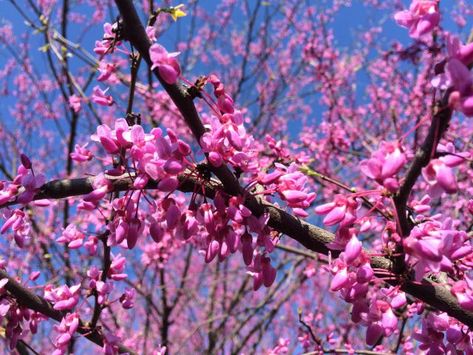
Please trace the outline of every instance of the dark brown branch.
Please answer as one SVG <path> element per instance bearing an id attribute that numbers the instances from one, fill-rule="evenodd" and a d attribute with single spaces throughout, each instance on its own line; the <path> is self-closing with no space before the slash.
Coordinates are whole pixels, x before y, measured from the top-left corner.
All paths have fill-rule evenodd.
<path id="1" fill-rule="evenodd" d="M 417 180 L 421 174 L 423 168 L 427 166 L 431 159 L 432 153 L 436 148 L 439 141 L 447 129 L 452 115 L 452 110 L 448 106 L 448 98 L 450 93 L 449 90 L 439 102 L 438 112 L 433 117 L 432 122 L 427 135 L 423 143 L 416 153 L 415 157 L 408 170 L 405 179 L 400 188 L 398 193 L 394 196 L 394 200 L 399 221 L 402 236 L 408 236 L 413 226 L 409 223 L 406 212 L 407 204 L 410 194 Z"/>
<path id="2" fill-rule="evenodd" d="M 42 314 L 50 318 L 60 322 L 66 313 L 56 310 L 45 300 L 42 297 L 38 296 L 27 289 L 7 274 L 4 270 L 0 270 L 0 278 L 7 278 L 8 282 L 4 287 L 16 300 L 20 305 Z M 92 330 L 85 326 L 82 321 L 77 331 L 90 341 L 102 347 L 104 345 L 103 340 L 103 336 L 97 329 Z M 133 350 L 120 344 L 118 347 L 119 353 L 137 354 Z"/>

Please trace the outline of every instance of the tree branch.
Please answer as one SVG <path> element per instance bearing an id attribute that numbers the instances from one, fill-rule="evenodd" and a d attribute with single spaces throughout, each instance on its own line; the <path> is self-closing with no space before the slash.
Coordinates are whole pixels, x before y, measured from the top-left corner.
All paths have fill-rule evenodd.
<path id="1" fill-rule="evenodd" d="M 66 313 L 56 310 L 45 300 L 42 297 L 38 296 L 30 291 L 7 274 L 4 270 L 0 270 L 0 278 L 7 278 L 8 282 L 4 287 L 17 301 L 21 305 L 44 315 L 59 322 L 62 320 Z M 80 325 L 77 331 L 90 341 L 102 347 L 104 345 L 103 336 L 97 329 L 92 330 L 80 322 Z M 120 353 L 137 354 L 131 349 L 122 345 L 118 345 L 118 349 Z"/>

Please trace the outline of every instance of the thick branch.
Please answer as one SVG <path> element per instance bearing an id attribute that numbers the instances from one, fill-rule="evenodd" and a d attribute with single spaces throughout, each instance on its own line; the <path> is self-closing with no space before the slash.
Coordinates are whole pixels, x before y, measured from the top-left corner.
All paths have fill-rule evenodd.
<path id="1" fill-rule="evenodd" d="M 406 211 L 407 203 L 411 192 L 417 180 L 421 174 L 423 168 L 427 166 L 441 138 L 447 129 L 452 115 L 452 111 L 448 106 L 448 99 L 450 92 L 449 90 L 439 102 L 439 110 L 433 117 L 432 122 L 427 135 L 423 143 L 416 153 L 414 159 L 409 167 L 404 181 L 397 194 L 395 195 L 394 200 L 401 230 L 402 237 L 408 236 L 412 227 L 408 221 Z"/>
<path id="2" fill-rule="evenodd" d="M 7 274 L 4 270 L 0 270 L 0 278 L 7 278 L 8 282 L 4 287 L 17 301 L 21 305 L 44 315 L 59 322 L 61 321 L 66 314 L 53 308 L 47 301 L 28 290 L 14 279 Z M 102 347 L 104 345 L 103 340 L 103 336 L 96 329 L 92 330 L 81 323 L 81 324 L 77 331 L 92 342 Z M 118 349 L 120 353 L 137 354 L 133 350 L 119 344 Z"/>
<path id="3" fill-rule="evenodd" d="M 269 203 L 258 197 L 250 195 L 244 204 L 257 216 L 265 212 L 269 214 L 269 226 L 295 240 L 311 251 L 327 255 L 337 256 L 340 251 L 330 249 L 327 245 L 334 240 L 334 235 L 330 232 L 300 219 Z M 473 329 L 473 312 L 468 312 L 461 308 L 456 299 L 447 288 L 437 285 L 426 279 L 420 283 L 412 281 L 404 281 L 392 280 L 387 282 L 393 285 L 401 285 L 402 290 L 439 310 L 447 313 Z M 93 178 L 56 180 L 46 183 L 34 199 L 57 199 L 81 195 L 89 193 L 93 190 L 92 184 Z M 213 180 L 202 187 L 199 181 L 187 173 L 179 175 L 179 190 L 183 192 L 192 192 L 205 193 L 206 197 L 213 198 L 218 189 L 223 189 L 222 185 Z M 113 191 L 125 191 L 133 189 L 131 177 L 126 177 L 111 179 Z M 393 263 L 390 259 L 383 257 L 372 257 L 370 262 L 373 269 L 380 269 L 393 272 Z M 157 182 L 149 182 L 146 189 L 156 189 Z"/>

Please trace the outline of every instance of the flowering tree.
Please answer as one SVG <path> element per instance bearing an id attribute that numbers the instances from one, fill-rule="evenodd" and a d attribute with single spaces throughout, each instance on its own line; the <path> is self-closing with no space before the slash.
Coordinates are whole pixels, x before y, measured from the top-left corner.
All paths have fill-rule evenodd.
<path id="1" fill-rule="evenodd" d="M 12 0 L 6 5 L 13 17 L 3 19 L 0 29 L 1 91 L 0 204 L 3 221 L 1 229 L 0 314 L 4 348 L 23 354 L 85 352 L 162 354 L 173 353 L 354 353 L 369 354 L 408 353 L 452 354 L 473 353 L 473 251 L 471 241 L 473 222 L 472 118 L 473 114 L 473 44 L 468 35 L 473 6 L 464 1 L 443 4 L 437 0 L 389 1 L 241 1 L 227 0 L 211 5 L 194 0 L 184 6 L 167 2 Z M 369 23 L 353 23 L 352 44 L 339 45 L 340 16 L 349 11 L 370 13 Z M 393 32 L 410 36 L 402 41 L 389 39 Z"/>

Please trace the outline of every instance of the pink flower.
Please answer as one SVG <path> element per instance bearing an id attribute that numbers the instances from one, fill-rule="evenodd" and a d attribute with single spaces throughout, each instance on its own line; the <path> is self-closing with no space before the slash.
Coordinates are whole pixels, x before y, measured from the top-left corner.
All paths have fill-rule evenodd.
<path id="1" fill-rule="evenodd" d="M 456 178 L 451 168 L 445 164 L 442 160 L 438 159 L 432 159 L 429 163 L 422 171 L 422 175 L 429 185 L 431 185 L 432 189 L 431 195 L 435 197 L 443 191 L 450 194 L 457 192 L 457 185 Z"/>
<path id="2" fill-rule="evenodd" d="M 93 89 L 91 100 L 96 103 L 103 106 L 111 106 L 114 102 L 114 101 L 111 95 L 106 95 L 107 90 L 108 92 L 108 88 L 105 90 L 101 90 L 99 86 L 95 86 Z"/>
<path id="3" fill-rule="evenodd" d="M 23 159 L 28 166 L 30 166 L 28 170 L 20 172 L 19 168 L 19 173 L 15 179 L 16 181 L 20 180 L 19 183 L 24 187 L 24 191 L 18 195 L 17 200 L 20 203 L 26 204 L 32 201 L 35 195 L 44 183 L 45 183 L 46 179 L 44 175 L 40 174 L 35 175 L 31 167 L 31 161 L 30 163 L 28 158 L 27 162 Z M 26 155 L 23 157 L 27 159 Z"/>
<path id="4" fill-rule="evenodd" d="M 68 247 L 72 249 L 76 249 L 82 246 L 83 240 L 86 236 L 81 232 L 79 231 L 75 225 L 71 224 L 69 224 L 65 229 L 62 234 L 57 240 L 57 242 L 62 243 L 67 243 Z"/>
<path id="5" fill-rule="evenodd" d="M 86 202 L 90 202 L 94 204 L 97 204 L 111 189 L 111 184 L 109 180 L 105 178 L 104 174 L 100 174 L 95 177 L 93 182 L 92 185 L 94 189 L 93 191 L 88 194 L 84 195 L 83 200 Z"/>
<path id="6" fill-rule="evenodd" d="M 118 23 L 114 22 L 116 23 L 111 24 L 106 22 L 103 27 L 104 29 L 104 35 L 102 41 L 96 41 L 95 44 L 94 52 L 101 56 L 113 51 L 115 46 L 121 45 L 121 42 L 116 40 L 117 31 L 118 27 Z"/>
<path id="7" fill-rule="evenodd" d="M 115 256 L 112 253 L 112 262 L 107 276 L 112 279 L 116 281 L 119 281 L 124 279 L 127 278 L 127 274 L 123 273 L 125 266 L 126 260 L 127 259 L 120 254 L 119 254 Z"/>
<path id="8" fill-rule="evenodd" d="M 99 63 L 99 67 L 98 69 L 100 73 L 97 79 L 98 81 L 102 81 L 103 82 L 108 80 L 109 84 L 114 82 L 118 80 L 114 74 L 117 70 L 117 65 L 102 61 Z"/>
<path id="9" fill-rule="evenodd" d="M 473 281 L 467 275 L 464 280 L 458 281 L 453 285 L 451 289 L 451 293 L 456 297 L 459 303 L 462 308 L 468 311 L 473 311 Z"/>
<path id="10" fill-rule="evenodd" d="M 348 198 L 342 195 L 335 195 L 334 202 L 330 202 L 316 207 L 314 211 L 318 214 L 326 214 L 323 223 L 328 226 L 339 224 L 341 228 L 346 228 L 351 226 L 356 220 L 356 211 L 359 205 L 355 199 L 350 197 Z"/>
<path id="11" fill-rule="evenodd" d="M 77 304 L 79 300 L 79 291 L 81 286 L 82 285 L 79 284 L 69 287 L 65 285 L 53 289 L 51 284 L 45 287 L 45 294 L 44 298 L 54 304 L 53 308 L 60 311 L 73 309 Z"/>
<path id="12" fill-rule="evenodd" d="M 276 276 L 276 269 L 269 264 L 271 260 L 268 256 L 257 254 L 253 260 L 253 264 L 248 267 L 249 272 L 253 277 L 253 288 L 256 292 L 263 284 L 266 287 L 270 287 L 275 280 Z"/>
<path id="13" fill-rule="evenodd" d="M 165 355 L 167 350 L 167 347 L 165 346 L 161 346 L 161 344 L 159 344 L 155 350 L 154 349 L 153 355 Z"/>
<path id="14" fill-rule="evenodd" d="M 128 309 L 133 308 L 134 304 L 135 293 L 135 289 L 131 288 L 127 288 L 125 291 L 125 293 L 120 297 L 120 301 L 124 309 Z"/>
<path id="15" fill-rule="evenodd" d="M 71 159 L 72 159 L 77 162 L 81 162 L 90 161 L 93 157 L 93 156 L 92 152 L 85 148 L 86 146 L 87 145 L 81 146 L 80 147 L 77 143 L 75 146 L 74 153 L 73 151 L 70 155 Z"/>
<path id="16" fill-rule="evenodd" d="M 364 160 L 360 163 L 360 169 L 366 176 L 385 186 L 390 191 L 394 193 L 398 186 L 391 180 L 402 168 L 406 162 L 406 156 L 401 150 L 399 144 L 396 142 L 382 142 L 378 150 L 372 153 L 370 159 Z"/>
<path id="17" fill-rule="evenodd" d="M 16 243 L 21 249 L 25 245 L 25 240 L 29 239 L 30 229 L 30 224 L 28 220 L 27 216 L 24 211 L 18 209 L 4 213 L 9 217 L 5 222 L 0 231 L 1 234 L 5 233 L 10 227 L 13 231 L 13 236 Z"/>
<path id="18" fill-rule="evenodd" d="M 53 328 L 60 334 L 55 338 L 54 343 L 56 350 L 54 353 L 61 354 L 65 353 L 67 349 L 67 346 L 72 338 L 74 334 L 77 330 L 79 326 L 79 317 L 77 313 L 69 313 L 64 317 L 63 317 L 60 324 Z"/>
<path id="19" fill-rule="evenodd" d="M 272 349 L 268 352 L 267 351 L 266 355 L 274 355 L 285 354 L 289 353 L 289 349 L 288 347 L 290 343 L 290 339 L 280 338 L 278 340 L 278 344 Z"/>
<path id="20" fill-rule="evenodd" d="M 68 102 L 69 100 L 69 105 L 73 110 L 76 114 L 77 113 L 81 110 L 81 97 L 80 97 L 76 95 L 73 95 L 69 97 Z"/>
<path id="21" fill-rule="evenodd" d="M 455 58 L 462 62 L 463 64 L 467 66 L 473 63 L 473 43 L 469 43 L 464 46 L 459 39 L 455 36 L 447 32 L 447 48 L 450 59 Z"/>
<path id="22" fill-rule="evenodd" d="M 409 34 L 413 39 L 418 39 L 425 35 L 429 34 L 439 23 L 440 19 L 440 15 L 438 11 L 438 0 L 413 0 L 410 6 L 409 10 L 400 11 L 395 14 L 394 17 L 397 23 L 401 26 L 409 29 Z"/>
<path id="23" fill-rule="evenodd" d="M 455 146 L 451 143 L 444 145 L 439 143 L 438 150 L 439 154 L 442 155 L 440 158 L 431 160 L 427 166 L 422 171 L 422 175 L 431 187 L 431 194 L 434 198 L 439 195 L 444 191 L 448 193 L 455 193 L 457 190 L 457 184 L 455 175 L 452 168 L 463 164 L 471 155 L 467 152 L 456 152 Z"/>
<path id="24" fill-rule="evenodd" d="M 462 112 L 467 116 L 473 116 L 473 78 L 467 66 L 459 60 L 455 58 L 451 58 L 446 64 L 445 69 L 448 80 L 455 90 L 449 95 L 449 105 L 454 108 Z"/>
<path id="25" fill-rule="evenodd" d="M 331 282 L 330 286 L 330 290 L 335 292 L 340 290 L 345 287 L 349 284 L 349 280 L 347 268 L 343 268 L 338 270 Z"/>
<path id="26" fill-rule="evenodd" d="M 351 238 L 347 244 L 345 248 L 345 262 L 349 265 L 355 261 L 361 253 L 362 251 L 362 244 L 357 238 L 355 234 L 353 234 Z"/>
<path id="27" fill-rule="evenodd" d="M 166 49 L 162 46 L 158 44 L 154 44 L 150 47 L 149 52 L 152 63 L 151 70 L 157 68 L 160 76 L 166 83 L 170 84 L 174 84 L 177 80 L 181 73 L 180 69 L 179 64 L 175 58 L 180 52 L 176 52 L 168 53 Z"/>

